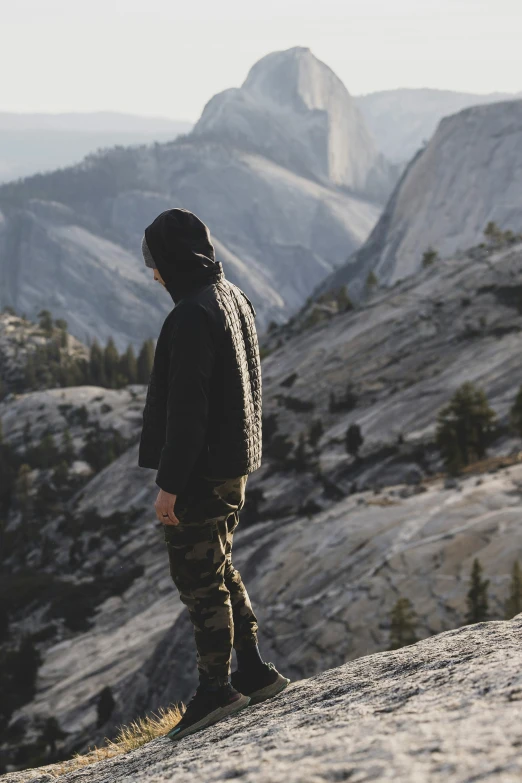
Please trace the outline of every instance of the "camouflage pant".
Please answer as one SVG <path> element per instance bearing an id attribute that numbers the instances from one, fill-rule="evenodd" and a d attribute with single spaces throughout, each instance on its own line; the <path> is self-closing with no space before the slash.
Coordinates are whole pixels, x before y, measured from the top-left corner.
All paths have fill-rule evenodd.
<path id="1" fill-rule="evenodd" d="M 244 504 L 247 475 L 232 479 L 218 479 L 200 476 L 190 481 L 185 491 L 177 497 L 174 511 L 181 524 L 176 526 L 164 525 L 164 536 L 168 551 L 171 577 L 179 591 L 181 600 L 188 607 L 195 634 L 198 669 L 213 677 L 224 677 L 230 673 L 232 646 L 236 649 L 256 643 L 258 624 L 240 574 L 232 565 L 231 556 L 233 534 L 239 521 L 239 512 Z"/>

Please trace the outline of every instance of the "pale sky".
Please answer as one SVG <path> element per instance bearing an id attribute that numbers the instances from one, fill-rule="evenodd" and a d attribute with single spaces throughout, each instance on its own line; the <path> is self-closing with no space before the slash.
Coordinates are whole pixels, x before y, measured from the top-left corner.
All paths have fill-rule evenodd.
<path id="1" fill-rule="evenodd" d="M 110 110 L 196 121 L 208 99 L 223 89 L 240 86 L 252 64 L 269 52 L 304 45 L 335 71 L 353 95 L 401 87 L 428 87 L 480 93 L 522 91 L 522 0 L 273 0 L 47 0 L 0 0 L 0 111 L 46 112 Z"/>

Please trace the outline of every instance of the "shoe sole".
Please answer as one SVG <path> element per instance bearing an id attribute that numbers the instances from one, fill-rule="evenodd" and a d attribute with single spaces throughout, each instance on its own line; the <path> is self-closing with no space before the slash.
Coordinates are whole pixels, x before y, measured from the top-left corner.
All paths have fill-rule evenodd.
<path id="1" fill-rule="evenodd" d="M 166 736 L 172 741 L 176 741 L 186 736 L 197 732 L 205 728 L 218 722 L 226 717 L 239 711 L 249 705 L 251 701 L 250 697 L 241 695 L 241 698 L 228 705 L 219 708 L 213 711 L 196 723 L 183 729 L 171 737 L 169 732 Z M 170 731 L 174 731 L 175 728 Z"/>
<path id="2" fill-rule="evenodd" d="M 286 688 L 290 681 L 290 679 L 286 678 L 279 674 L 277 680 L 271 684 L 250 694 L 250 706 L 257 704 L 276 695 Z"/>

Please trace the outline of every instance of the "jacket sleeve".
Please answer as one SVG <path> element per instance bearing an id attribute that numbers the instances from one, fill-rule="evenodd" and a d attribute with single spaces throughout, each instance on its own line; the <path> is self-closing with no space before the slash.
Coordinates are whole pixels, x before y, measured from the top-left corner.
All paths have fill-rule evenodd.
<path id="1" fill-rule="evenodd" d="M 196 461 L 205 443 L 209 409 L 209 385 L 215 362 L 216 352 L 215 339 L 206 309 L 196 303 L 184 302 L 173 325 L 170 347 L 166 431 L 166 439 L 161 454 L 156 480 L 158 486 L 169 493 L 178 494 L 184 489 Z"/>

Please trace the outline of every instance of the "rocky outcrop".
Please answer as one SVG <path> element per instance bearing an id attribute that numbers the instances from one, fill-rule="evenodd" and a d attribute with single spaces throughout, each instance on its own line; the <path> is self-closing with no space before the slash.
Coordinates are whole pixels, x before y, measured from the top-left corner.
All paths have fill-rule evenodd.
<path id="1" fill-rule="evenodd" d="M 396 178 L 395 170 L 378 150 L 355 103 L 345 86 L 330 68 L 314 56 L 308 47 L 296 47 L 266 55 L 251 68 L 242 86 L 219 93 L 207 103 L 193 133 L 194 137 L 218 137 L 255 151 L 304 176 L 316 178 L 324 184 L 331 183 L 380 201 L 386 199 Z"/>
<path id="2" fill-rule="evenodd" d="M 490 616 L 502 618 L 514 559 L 522 560 L 522 486 L 521 439 L 506 428 L 508 411 L 522 382 L 519 357 L 522 316 L 519 281 L 522 253 L 520 244 L 494 253 L 480 248 L 436 264 L 389 290 L 377 290 L 361 308 L 336 315 L 315 326 L 290 325 L 285 333 L 276 336 L 262 365 L 267 439 L 263 466 L 249 478 L 246 503 L 234 545 L 235 557 L 259 614 L 264 655 L 299 679 L 388 646 L 390 610 L 399 596 L 411 597 L 418 618 L 417 633 L 422 638 L 464 623 L 469 574 L 474 557 L 478 556 L 490 581 Z M 68 514 L 39 522 L 38 531 L 57 545 L 55 557 L 47 567 L 53 573 L 66 570 L 72 541 L 86 554 L 76 578 L 86 579 L 102 565 L 110 576 L 142 568 L 129 587 L 98 604 L 89 629 L 75 634 L 55 620 L 56 636 L 43 644 L 35 700 L 17 710 L 12 722 L 26 727 L 24 742 L 35 738 L 44 720 L 51 715 L 72 732 L 65 742 L 68 750 L 100 741 L 120 723 L 133 719 L 138 713 L 188 696 L 196 681 L 192 631 L 170 578 L 164 542 L 154 514 L 155 474 L 137 469 L 134 445 L 68 499 Z M 129 437 L 139 432 L 144 386 L 115 391 L 89 388 L 46 390 L 3 402 L 4 439 L 22 451 L 25 422 L 36 420 L 34 436 L 38 437 L 48 420 L 56 433 L 70 420 L 75 444 L 96 421 Z M 436 475 L 443 467 L 433 440 L 437 412 L 465 379 L 481 385 L 499 418 L 500 436 L 490 449 L 491 462 L 455 482 Z M 111 686 L 117 704 L 111 722 L 96 730 L 96 704 L 101 688 Z M 12 620 L 13 634 L 28 627 L 38 632 L 49 620 L 42 607 Z M 351 423 L 359 423 L 364 439 L 359 461 L 347 455 L 343 436 Z M 311 423 L 319 420 L 323 428 L 314 449 L 307 440 Z M 26 564 L 40 564 L 41 546 L 37 542 L 27 551 Z M 278 456 L 269 429 L 291 448 L 285 457 Z M 350 390 L 350 404 L 330 409 L 330 393 L 340 400 Z M 83 402 L 90 413 L 87 426 L 73 413 Z M 299 435 L 305 438 L 305 452 L 297 466 L 294 461 Z M 19 515 L 10 516 L 8 531 L 17 531 Z"/>
<path id="3" fill-rule="evenodd" d="M 318 285 L 315 295 L 347 283 L 351 295 L 356 298 L 364 296 L 368 274 L 372 271 L 380 283 L 388 286 L 415 273 L 421 268 L 424 252 L 431 247 L 443 258 L 484 240 L 483 232 L 488 222 L 493 221 L 504 231 L 509 230 L 517 234 L 522 230 L 522 177 L 520 167 L 516 165 L 522 146 L 522 99 L 472 107 L 442 119 L 429 143 L 418 151 L 403 173 L 382 215 L 364 245 L 348 257 L 347 263 Z"/>
<path id="4" fill-rule="evenodd" d="M 522 694 L 522 614 L 512 621 L 482 623 L 447 632 L 393 652 L 367 656 L 326 671 L 310 679 L 293 682 L 282 694 L 260 705 L 254 706 L 176 744 L 162 737 L 124 755 L 61 776 L 62 783 L 113 783 L 120 781 L 159 783 L 182 778 L 186 783 L 238 779 L 251 783 L 289 783 L 339 781 L 373 781 L 398 780 L 410 783 L 470 783 L 481 780 L 515 783 L 522 775 L 522 735 L 520 725 Z M 54 779 L 42 769 L 4 776 L 3 783 L 45 783 Z"/>

